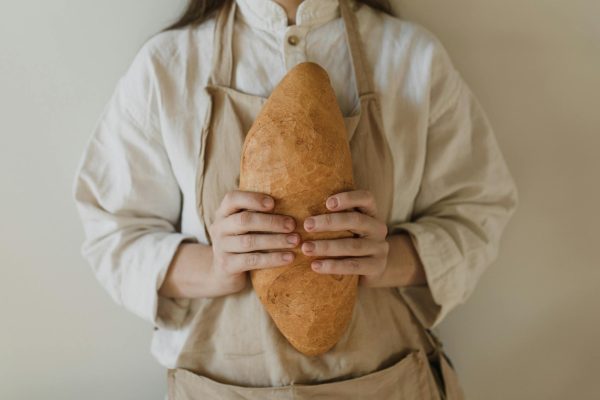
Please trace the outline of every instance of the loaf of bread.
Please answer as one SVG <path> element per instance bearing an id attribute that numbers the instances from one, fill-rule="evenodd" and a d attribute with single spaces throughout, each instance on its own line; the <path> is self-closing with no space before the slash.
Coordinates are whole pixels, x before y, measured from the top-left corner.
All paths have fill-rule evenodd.
<path id="1" fill-rule="evenodd" d="M 325 203 L 328 196 L 354 189 L 351 155 L 345 123 L 327 72 L 317 64 L 306 62 L 298 65 L 289 71 L 269 97 L 246 136 L 241 157 L 239 189 L 270 194 L 275 200 L 274 213 L 292 216 L 296 222 L 296 229 L 303 241 L 315 239 L 330 239 L 354 236 L 351 231 L 308 233 L 303 228 L 304 219 L 310 216 L 328 213 Z M 358 275 L 318 274 L 311 269 L 310 263 L 313 259 L 326 257 L 308 257 L 303 254 L 300 245 L 294 249 L 295 257 L 294 262 L 281 267 L 258 269 L 251 272 L 252 284 L 259 298 L 281 333 L 295 349 L 308 356 L 319 355 L 331 349 L 339 340 L 349 326 L 356 300 Z"/>

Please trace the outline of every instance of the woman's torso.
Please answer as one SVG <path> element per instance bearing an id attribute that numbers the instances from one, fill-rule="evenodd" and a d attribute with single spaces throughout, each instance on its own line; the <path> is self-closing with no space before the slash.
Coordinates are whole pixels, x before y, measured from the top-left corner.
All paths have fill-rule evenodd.
<path id="1" fill-rule="evenodd" d="M 182 313 L 175 314 L 159 309 L 160 328 L 154 331 L 153 354 L 168 368 L 185 368 L 216 380 L 250 386 L 275 386 L 284 384 L 336 380 L 358 376 L 393 365 L 413 350 L 423 348 L 425 341 L 422 330 L 399 293 L 393 288 L 369 289 L 360 287 L 351 325 L 334 350 L 319 358 L 299 358 L 294 349 L 285 345 L 248 286 L 245 290 L 226 299 L 180 300 Z M 431 36 L 416 25 L 386 16 L 363 6 L 357 12 L 360 34 L 365 44 L 366 61 L 371 71 L 375 91 L 380 97 L 383 132 L 392 151 L 394 192 L 390 223 L 402 221 L 410 216 L 412 201 L 416 195 L 423 164 L 428 113 L 430 46 Z M 349 116 L 355 109 L 358 100 L 349 56 L 343 23 L 331 2 L 308 2 L 300 11 L 297 26 L 287 27 L 287 19 L 273 10 L 256 9 L 270 0 L 251 1 L 241 0 L 235 23 L 232 87 L 241 92 L 266 97 L 288 69 L 303 61 L 320 63 L 329 73 L 343 113 Z M 159 35 L 153 41 L 156 56 L 151 66 L 156 69 L 159 116 L 164 144 L 183 195 L 181 231 L 197 237 L 200 242 L 208 242 L 198 216 L 195 177 L 200 147 L 200 133 L 209 115 L 207 94 L 204 90 L 211 67 L 214 20 L 210 20 L 196 29 L 186 29 Z M 227 348 L 215 345 L 215 332 L 230 333 Z M 289 44 L 287 37 L 294 35 L 300 39 L 295 46 Z M 368 346 L 376 341 L 386 346 Z M 242 371 L 253 371 L 246 376 Z"/>

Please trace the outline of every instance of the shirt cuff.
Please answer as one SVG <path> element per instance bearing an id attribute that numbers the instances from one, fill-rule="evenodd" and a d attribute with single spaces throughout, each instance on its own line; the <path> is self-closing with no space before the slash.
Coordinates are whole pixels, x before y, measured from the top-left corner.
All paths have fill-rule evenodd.
<path id="1" fill-rule="evenodd" d="M 464 279 L 460 277 L 461 270 L 458 268 L 463 259 L 461 252 L 452 238 L 443 228 L 428 219 L 430 217 L 423 217 L 417 222 L 406 222 L 393 225 L 390 229 L 390 234 L 407 232 L 419 256 L 426 275 L 427 285 L 417 286 L 396 287 L 399 293 L 420 322 L 426 329 L 431 329 L 437 326 L 446 316 L 450 310 L 460 303 L 465 289 Z"/>
<path id="2" fill-rule="evenodd" d="M 152 259 L 145 257 L 152 265 L 146 265 L 143 273 L 132 273 L 128 276 L 123 277 L 126 281 L 122 290 L 123 304 L 130 310 L 145 320 L 154 324 L 155 328 L 168 329 L 177 329 L 184 321 L 189 311 L 190 299 L 177 299 L 160 296 L 158 292 L 166 276 L 167 271 L 180 244 L 186 240 L 196 241 L 195 237 L 180 233 L 170 233 L 146 243 L 150 244 Z"/>

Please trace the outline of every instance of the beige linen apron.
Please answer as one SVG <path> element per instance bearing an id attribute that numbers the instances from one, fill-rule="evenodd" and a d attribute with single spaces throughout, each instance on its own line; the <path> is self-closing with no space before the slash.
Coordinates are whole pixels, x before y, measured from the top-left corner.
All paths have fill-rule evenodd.
<path id="1" fill-rule="evenodd" d="M 187 340 L 176 362 L 176 368 L 168 370 L 169 398 L 178 400 L 213 399 L 445 399 L 440 370 L 446 378 L 446 391 L 450 400 L 462 398 L 455 377 L 434 336 L 422 326 L 395 288 L 367 288 L 359 286 L 356 305 L 347 331 L 330 351 L 320 356 L 308 357 L 295 350 L 280 333 L 264 309 L 252 287 L 249 283 L 244 290 L 227 296 L 195 299 L 191 307 L 193 317 Z M 215 212 L 227 192 L 238 188 L 241 150 L 245 136 L 266 99 L 240 92 L 230 87 L 233 68 L 232 41 L 236 1 L 227 1 L 217 16 L 213 65 L 207 88 L 211 98 L 210 118 L 202 132 L 202 143 L 197 166 L 197 189 L 198 211 L 210 243 L 208 228 L 214 221 Z M 347 0 L 341 0 L 340 6 L 360 101 L 353 114 L 345 119 L 353 160 L 356 188 L 371 190 L 377 201 L 380 219 L 389 221 L 393 198 L 392 156 L 383 131 L 379 105 L 366 69 L 355 16 Z M 430 368 L 437 362 L 439 368 Z"/>

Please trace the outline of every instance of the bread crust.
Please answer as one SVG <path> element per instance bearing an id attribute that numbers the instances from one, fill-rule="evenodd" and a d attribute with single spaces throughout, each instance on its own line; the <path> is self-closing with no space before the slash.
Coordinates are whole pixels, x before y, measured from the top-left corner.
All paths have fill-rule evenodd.
<path id="1" fill-rule="evenodd" d="M 289 71 L 269 97 L 245 138 L 241 155 L 239 189 L 270 194 L 275 200 L 274 213 L 292 216 L 296 222 L 296 229 L 303 241 L 317 239 L 331 239 L 355 236 L 349 231 L 310 233 L 303 230 L 303 222 L 308 216 L 329 213 L 324 203 L 330 195 L 354 189 L 351 153 L 345 123 L 327 72 L 317 64 L 305 61 Z M 279 330 L 295 349 L 308 356 L 315 356 L 326 352 L 336 344 L 347 329 L 351 320 L 356 299 L 358 275 L 336 275 L 315 273 L 310 267 L 310 262 L 318 257 L 306 257 L 299 246 L 294 249 L 295 261 L 282 267 L 251 270 L 252 284 L 261 302 Z"/>

